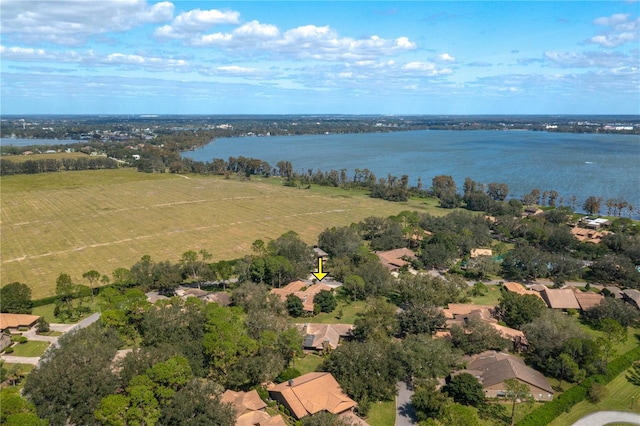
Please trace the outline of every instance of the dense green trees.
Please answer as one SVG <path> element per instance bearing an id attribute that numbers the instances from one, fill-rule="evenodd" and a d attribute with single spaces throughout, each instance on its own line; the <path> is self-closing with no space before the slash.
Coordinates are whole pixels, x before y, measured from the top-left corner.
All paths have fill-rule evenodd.
<path id="1" fill-rule="evenodd" d="M 372 402 L 392 399 L 395 395 L 397 381 L 402 377 L 403 371 L 399 350 L 399 346 L 385 339 L 380 340 L 370 340 L 363 342 L 345 342 L 330 354 L 321 365 L 322 370 L 331 372 L 346 393 L 358 402 L 358 413 L 366 414 Z"/>
<path id="2" fill-rule="evenodd" d="M 451 340 L 453 347 L 459 349 L 464 353 L 468 355 L 480 353 L 486 350 L 503 350 L 511 347 L 511 342 L 505 339 L 492 327 L 486 322 L 470 316 L 465 322 L 464 327 L 454 324 L 451 329 Z"/>
<path id="3" fill-rule="evenodd" d="M 502 289 L 500 302 L 497 308 L 499 317 L 505 322 L 508 327 L 519 328 L 523 325 L 531 322 L 535 319 L 539 317 L 542 312 L 547 309 L 546 305 L 542 299 L 536 295 L 528 294 L 522 295 Z"/>
<path id="4" fill-rule="evenodd" d="M 116 332 L 97 324 L 60 337 L 58 349 L 45 353 L 38 368 L 31 372 L 24 387 L 24 394 L 35 405 L 38 415 L 54 424 L 77 424 L 90 425 L 95 424 L 94 412 L 98 407 L 102 398 L 115 392 L 118 379 L 111 367 L 111 362 L 121 342 Z"/>
<path id="5" fill-rule="evenodd" d="M 484 391 L 483 387 L 478 380 L 472 375 L 468 373 L 461 373 L 453 376 L 443 388 L 443 391 L 453 398 L 454 401 L 461 404 L 474 406 L 476 407 L 484 403 Z"/>
<path id="6" fill-rule="evenodd" d="M 0 288 L 0 311 L 4 313 L 9 313 L 30 314 L 32 310 L 31 290 L 28 285 L 17 282 L 13 282 Z"/>

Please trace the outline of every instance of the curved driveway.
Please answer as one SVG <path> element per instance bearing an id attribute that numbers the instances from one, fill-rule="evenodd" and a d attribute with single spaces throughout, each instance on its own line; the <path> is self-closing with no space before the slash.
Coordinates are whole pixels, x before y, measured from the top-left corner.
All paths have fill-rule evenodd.
<path id="1" fill-rule="evenodd" d="M 571 426 L 602 426 L 614 423 L 620 423 L 636 425 L 640 425 L 640 414 L 627 412 L 606 411 L 589 414 L 576 422 Z"/>

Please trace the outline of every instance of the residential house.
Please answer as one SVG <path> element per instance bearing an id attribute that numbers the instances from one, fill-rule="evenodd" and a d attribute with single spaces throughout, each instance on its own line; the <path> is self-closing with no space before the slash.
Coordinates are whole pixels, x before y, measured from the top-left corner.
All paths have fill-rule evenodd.
<path id="1" fill-rule="evenodd" d="M 543 284 L 536 283 L 528 286 L 529 290 L 535 291 L 539 293 L 543 291 L 548 289 L 548 287 Z"/>
<path id="2" fill-rule="evenodd" d="M 614 286 L 604 286 L 601 291 L 601 295 L 602 294 L 606 296 L 607 292 L 611 295 L 616 299 L 623 299 L 623 294 L 622 290 L 618 287 Z"/>
<path id="3" fill-rule="evenodd" d="M 626 301 L 633 306 L 639 309 L 640 309 L 640 292 L 639 290 L 631 289 L 625 289 L 627 290 L 622 291 L 623 297 L 625 301 Z"/>
<path id="4" fill-rule="evenodd" d="M 267 404 L 261 399 L 256 390 L 249 391 L 249 392 L 226 390 L 221 397 L 221 402 L 232 405 L 236 419 L 235 426 L 287 426 L 281 415 L 271 416 L 266 412 Z"/>
<path id="5" fill-rule="evenodd" d="M 460 304 L 449 304 L 447 308 L 442 310 L 445 316 L 446 326 L 449 330 L 454 324 L 463 327 L 470 318 L 476 318 L 488 324 L 493 328 L 504 338 L 513 342 L 515 350 L 519 351 L 528 349 L 529 344 L 523 332 L 519 330 L 500 325 L 493 315 L 495 308 L 494 306 L 486 305 Z M 450 337 L 450 333 L 442 330 L 436 333 L 435 337 L 442 337 L 446 338 Z"/>
<path id="6" fill-rule="evenodd" d="M 536 206 L 529 206 L 525 207 L 523 212 L 522 215 L 523 217 L 534 216 L 539 215 L 543 213 L 543 210 Z"/>
<path id="7" fill-rule="evenodd" d="M 581 310 L 585 311 L 599 305 L 604 298 L 604 296 L 600 294 L 589 291 L 584 292 L 577 290 L 574 293 Z"/>
<path id="8" fill-rule="evenodd" d="M 492 249 L 488 248 L 475 248 L 471 250 L 470 255 L 471 258 L 477 258 L 483 256 L 492 256 L 493 254 Z"/>
<path id="9" fill-rule="evenodd" d="M 270 397 L 286 407 L 294 418 L 299 419 L 323 411 L 327 411 L 333 414 L 339 414 L 353 410 L 357 404 L 343 392 L 339 384 L 331 374 L 326 372 L 312 372 L 280 384 L 268 386 L 268 390 Z"/>
<path id="10" fill-rule="evenodd" d="M 537 291 L 531 290 L 526 289 L 522 284 L 515 282 L 507 282 L 502 285 L 507 291 L 515 293 L 521 295 L 533 295 L 541 298 L 541 294 Z"/>
<path id="11" fill-rule="evenodd" d="M 324 290 L 332 292 L 333 288 L 323 283 L 318 283 L 314 284 L 299 280 L 290 283 L 283 287 L 279 288 L 275 288 L 271 290 L 271 294 L 275 294 L 279 296 L 282 301 L 285 302 L 288 295 L 293 294 L 300 298 L 303 303 L 303 308 L 305 312 L 314 313 L 314 302 L 313 302 L 315 295 Z"/>
<path id="12" fill-rule="evenodd" d="M 600 218 L 590 218 L 588 217 L 584 219 L 583 218 L 582 222 L 585 228 L 594 229 L 600 229 L 603 227 L 610 225 L 611 223 L 608 219 Z"/>
<path id="13" fill-rule="evenodd" d="M 329 258 L 329 257 L 328 253 L 318 247 L 314 247 L 313 249 L 316 259 L 320 258 L 324 261 L 322 262 L 327 262 Z"/>
<path id="14" fill-rule="evenodd" d="M 19 329 L 24 328 L 28 329 L 34 326 L 40 317 L 41 316 L 35 315 L 22 314 L 6 313 L 0 313 L 0 331 L 19 331 Z"/>
<path id="15" fill-rule="evenodd" d="M 581 309 L 575 296 L 575 292 L 571 289 L 551 289 L 547 288 L 540 293 L 547 306 L 552 309 Z"/>
<path id="16" fill-rule="evenodd" d="M 510 379 L 515 379 L 519 382 L 528 386 L 533 397 L 539 401 L 547 401 L 552 399 L 554 391 L 549 383 L 541 373 L 525 364 L 523 360 L 519 357 L 501 352 L 491 351 L 487 351 L 470 358 L 466 369 L 456 373 L 469 373 L 476 377 L 482 385 L 485 392 L 485 396 L 489 398 L 493 398 L 505 396 L 506 392 L 506 387 L 505 380 Z"/>
<path id="17" fill-rule="evenodd" d="M 303 345 L 304 349 L 323 351 L 336 349 L 341 339 L 349 338 L 351 337 L 354 326 L 350 324 L 330 324 L 307 323 L 303 324 L 298 324 L 297 327 L 304 337 Z"/>
<path id="18" fill-rule="evenodd" d="M 587 242 L 597 244 L 599 244 L 605 236 L 612 232 L 606 231 L 598 231 L 593 229 L 578 227 L 574 227 L 570 229 L 572 234 L 579 242 Z"/>
<path id="19" fill-rule="evenodd" d="M 411 264 L 407 260 L 415 259 L 416 257 L 415 253 L 411 250 L 407 248 L 402 248 L 386 251 L 379 251 L 375 253 L 378 257 L 383 265 L 391 271 L 396 271 L 404 266 L 408 266 Z"/>

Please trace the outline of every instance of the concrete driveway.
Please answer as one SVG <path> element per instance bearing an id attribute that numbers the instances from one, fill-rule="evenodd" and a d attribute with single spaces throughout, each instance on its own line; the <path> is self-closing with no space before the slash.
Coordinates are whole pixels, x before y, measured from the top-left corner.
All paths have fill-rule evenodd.
<path id="1" fill-rule="evenodd" d="M 396 398 L 396 419 L 395 426 L 408 426 L 417 424 L 417 419 L 415 410 L 411 403 L 411 398 L 413 394 L 413 390 L 409 388 L 405 382 L 398 382 L 398 394 Z"/>
<path id="2" fill-rule="evenodd" d="M 573 424 L 573 426 L 603 426 L 608 424 L 619 423 L 636 425 L 640 425 L 640 414 L 627 412 L 607 411 L 597 412 L 586 416 Z"/>

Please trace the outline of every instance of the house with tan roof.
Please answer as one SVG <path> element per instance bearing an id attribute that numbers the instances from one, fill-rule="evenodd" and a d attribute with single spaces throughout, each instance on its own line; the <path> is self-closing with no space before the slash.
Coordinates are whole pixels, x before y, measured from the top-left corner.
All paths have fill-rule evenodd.
<path id="1" fill-rule="evenodd" d="M 533 290 L 529 290 L 525 288 L 522 284 L 515 282 L 507 282 L 503 284 L 503 288 L 508 291 L 511 292 L 521 295 L 534 295 L 541 298 L 541 296 L 539 292 Z"/>
<path id="2" fill-rule="evenodd" d="M 333 414 L 340 414 L 354 409 L 357 404 L 343 392 L 339 384 L 331 374 L 326 372 L 312 372 L 280 384 L 267 387 L 270 397 L 286 407 L 294 418 L 299 419 L 323 411 L 327 411 Z"/>
<path id="3" fill-rule="evenodd" d="M 571 289 L 550 289 L 548 288 L 539 293 L 549 308 L 554 309 L 581 309 L 575 296 L 575 292 Z"/>
<path id="4" fill-rule="evenodd" d="M 500 352 L 492 351 L 485 351 L 483 353 L 470 357 L 466 369 L 456 373 L 468 373 L 477 378 L 482 385 L 485 392 L 485 396 L 489 398 L 494 398 L 506 396 L 506 389 L 505 380 L 510 379 L 515 379 L 519 382 L 528 386 L 534 399 L 541 401 L 547 401 L 552 399 L 554 392 L 551 386 L 544 376 L 536 370 L 526 365 L 520 357 Z"/>
<path id="5" fill-rule="evenodd" d="M 585 311 L 599 305 L 604 298 L 603 294 L 596 293 L 589 291 L 584 292 L 577 290 L 575 293 L 576 300 L 577 300 L 581 310 Z"/>
<path id="6" fill-rule="evenodd" d="M 336 349 L 341 339 L 349 338 L 351 337 L 354 326 L 350 324 L 330 324 L 307 323 L 303 324 L 297 324 L 298 329 L 304 337 L 303 345 L 304 349 L 323 351 Z"/>
<path id="7" fill-rule="evenodd" d="M 492 256 L 493 254 L 492 249 L 488 248 L 475 248 L 470 251 L 470 256 L 471 258 L 475 258 L 483 256 Z"/>
<path id="8" fill-rule="evenodd" d="M 415 253 L 411 250 L 407 248 L 402 248 L 391 250 L 374 252 L 378 257 L 383 265 L 387 268 L 392 271 L 396 271 L 404 266 L 409 266 L 410 262 L 407 260 L 415 259 L 416 257 Z"/>
<path id="9" fill-rule="evenodd" d="M 514 350 L 519 351 L 527 349 L 529 345 L 524 333 L 519 330 L 500 325 L 497 320 L 493 315 L 495 308 L 494 306 L 486 305 L 460 304 L 449 304 L 447 308 L 442 310 L 445 316 L 447 330 L 456 325 L 463 327 L 470 318 L 476 318 L 483 321 L 488 324 L 493 328 L 505 339 L 512 341 L 514 345 Z M 450 331 L 441 331 L 435 333 L 435 337 L 449 338 L 451 336 Z"/>
<path id="10" fill-rule="evenodd" d="M 290 283 L 283 287 L 279 288 L 274 288 L 269 293 L 278 295 L 283 302 L 286 302 L 286 299 L 289 294 L 294 294 L 302 300 L 304 312 L 314 313 L 314 302 L 313 302 L 315 295 L 322 291 L 332 291 L 334 288 L 322 283 L 318 283 L 314 284 L 298 280 Z"/>
<path id="11" fill-rule="evenodd" d="M 622 291 L 619 287 L 613 286 L 604 286 L 601 291 L 601 295 L 602 294 L 606 296 L 607 294 L 608 293 L 616 299 L 623 299 L 623 295 Z"/>
<path id="12" fill-rule="evenodd" d="M 590 243 L 599 244 L 605 236 L 612 232 L 606 231 L 598 231 L 591 229 L 578 227 L 574 227 L 570 229 L 572 234 L 579 242 L 586 242 Z"/>
<path id="13" fill-rule="evenodd" d="M 5 330 L 12 331 L 17 331 L 21 328 L 32 328 L 41 316 L 35 315 L 24 314 L 4 313 L 0 313 L 0 331 Z"/>
<path id="14" fill-rule="evenodd" d="M 236 419 L 235 426 L 286 426 L 283 417 L 279 415 L 272 417 L 266 411 L 267 404 L 261 399 L 256 390 L 249 391 L 249 392 L 226 390 L 221 397 L 221 402 L 231 405 L 234 411 Z"/>

